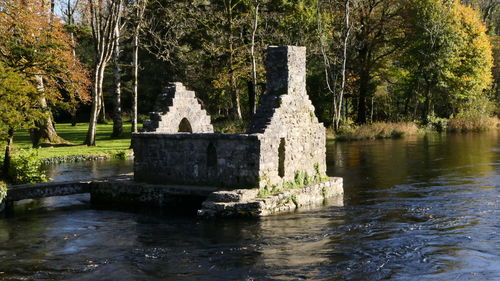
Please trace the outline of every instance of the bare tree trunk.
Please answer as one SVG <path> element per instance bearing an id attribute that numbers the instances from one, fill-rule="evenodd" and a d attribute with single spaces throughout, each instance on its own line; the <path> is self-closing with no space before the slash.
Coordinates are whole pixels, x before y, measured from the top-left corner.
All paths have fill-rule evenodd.
<path id="1" fill-rule="evenodd" d="M 133 94 L 132 101 L 132 123 L 131 132 L 134 133 L 138 131 L 138 81 L 139 59 L 139 37 L 143 23 L 145 10 L 148 0 L 136 0 L 135 20 L 136 20 L 134 28 L 133 37 L 133 47 L 132 62 L 133 66 L 132 81 Z"/>
<path id="2" fill-rule="evenodd" d="M 118 24 L 115 29 L 115 39 L 114 62 L 114 78 L 115 86 L 113 114 L 113 128 L 112 137 L 118 137 L 122 136 L 123 132 L 123 127 L 121 105 L 121 68 L 119 64 L 120 50 L 120 45 L 119 41 L 120 35 L 120 25 Z"/>
<path id="3" fill-rule="evenodd" d="M 37 85 L 37 91 L 42 94 L 39 100 L 39 106 L 45 111 L 45 118 L 40 119 L 36 123 L 36 128 L 30 130 L 30 133 L 33 147 L 36 147 L 42 143 L 57 144 L 63 143 L 66 141 L 64 139 L 58 136 L 54 126 L 52 114 L 47 104 L 47 102 L 43 94 L 45 90 L 43 79 L 41 75 L 36 75 L 35 77 Z"/>
<path id="4" fill-rule="evenodd" d="M 428 124 L 429 122 L 429 116 L 430 116 L 432 112 L 431 111 L 431 87 L 430 82 L 427 82 L 425 94 L 424 107 L 422 111 L 422 122 L 423 120 L 424 124 Z"/>
<path id="5" fill-rule="evenodd" d="M 71 126 L 76 126 L 77 124 L 77 107 L 76 105 L 72 105 L 71 110 L 70 108 L 71 122 Z"/>
<path id="6" fill-rule="evenodd" d="M 137 28 L 135 33 L 134 31 L 133 44 L 133 78 L 132 85 L 133 89 L 132 108 L 132 126 L 131 131 L 134 133 L 138 132 L 138 124 L 137 126 L 138 120 L 138 71 L 139 67 L 138 63 L 139 37 Z"/>
<path id="7" fill-rule="evenodd" d="M 67 24 L 71 26 L 74 25 L 74 14 L 76 9 L 78 5 L 79 0 L 75 0 L 75 2 L 73 6 L 72 7 L 72 2 L 71 0 L 67 0 L 66 5 L 66 10 L 62 12 L 66 17 Z M 76 52 L 76 43 L 73 28 L 70 28 L 69 33 L 70 38 L 71 42 L 72 50 L 71 50 L 74 63 L 76 63 L 77 59 Z M 77 112 L 78 106 L 75 101 L 71 106 L 70 110 L 69 111 L 71 118 L 71 126 L 76 126 L 77 124 Z"/>
<path id="8" fill-rule="evenodd" d="M 236 85 L 236 78 L 234 72 L 234 57 L 233 34 L 234 30 L 233 21 L 233 5 L 232 0 L 228 0 L 230 1 L 226 5 L 226 14 L 228 22 L 228 37 L 229 59 L 230 85 L 230 89 L 232 97 L 232 118 L 236 120 L 241 120 L 242 116 L 240 104 L 240 97 Z"/>
<path id="9" fill-rule="evenodd" d="M 2 173 L 3 171 L 3 177 L 8 180 L 10 180 L 9 175 L 9 171 L 11 160 L 11 153 L 13 145 L 14 129 L 9 127 L 7 137 L 7 144 L 5 150 L 4 157 Z"/>
<path id="10" fill-rule="evenodd" d="M 251 117 L 255 114 L 256 110 L 257 90 L 257 75 L 255 55 L 255 37 L 258 25 L 259 5 L 261 4 L 257 2 L 256 6 L 255 7 L 255 13 L 251 43 L 251 50 L 250 50 L 252 65 L 252 87 L 249 93 L 250 113 Z"/>
<path id="11" fill-rule="evenodd" d="M 104 70 L 111 57 L 114 50 L 115 38 L 115 29 L 121 17 L 122 5 L 122 0 L 110 0 L 110 4 L 103 8 L 101 0 L 89 0 L 89 5 L 91 21 L 92 32 L 96 54 L 93 73 L 94 79 L 91 113 L 87 135 L 85 143 L 89 146 L 95 146 L 95 140 L 97 120 L 100 112 L 104 109 L 102 87 Z"/>
<path id="12" fill-rule="evenodd" d="M 370 123 L 373 123 L 374 107 L 374 96 L 372 96 L 371 99 L 371 108 L 370 119 Z"/>
<path id="13" fill-rule="evenodd" d="M 345 0 L 345 28 L 346 28 L 343 45 L 342 59 L 341 76 L 341 84 L 337 109 L 338 111 L 336 114 L 337 118 L 335 121 L 335 128 L 338 129 L 340 124 L 341 111 L 346 82 L 346 73 L 347 51 L 347 47 L 351 28 L 350 19 L 350 0 Z"/>
<path id="14" fill-rule="evenodd" d="M 104 75 L 104 70 L 105 66 L 101 66 L 98 62 L 94 70 L 94 81 L 92 95 L 92 99 L 91 114 L 89 124 L 89 128 L 86 139 L 85 143 L 89 146 L 95 146 L 95 138 L 97 122 L 101 104 L 102 79 L 103 73 Z"/>
<path id="15" fill-rule="evenodd" d="M 104 94 L 101 88 L 100 106 L 100 110 L 98 116 L 98 123 L 101 124 L 106 124 L 108 123 L 106 119 L 106 111 L 104 99 Z M 103 78 L 102 80 L 104 80 Z M 101 87 L 102 89 L 102 86 Z"/>
<path id="16" fill-rule="evenodd" d="M 321 17 L 321 10 L 320 1 L 318 0 L 317 3 L 317 16 L 318 22 L 317 26 L 318 30 L 318 35 L 320 43 L 320 48 L 323 58 L 323 63 L 325 74 L 325 80 L 328 91 L 332 94 L 332 113 L 331 115 L 333 127 L 335 127 L 335 120 L 337 120 L 337 103 L 336 98 L 337 100 L 336 87 L 336 78 L 335 76 L 333 88 L 330 83 L 330 62 L 326 51 L 324 42 L 323 37 L 323 33 Z"/>

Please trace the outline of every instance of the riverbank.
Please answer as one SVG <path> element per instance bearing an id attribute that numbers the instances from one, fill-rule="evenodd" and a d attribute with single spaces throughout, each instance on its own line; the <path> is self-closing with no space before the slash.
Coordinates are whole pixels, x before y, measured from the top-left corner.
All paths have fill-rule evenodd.
<path id="1" fill-rule="evenodd" d="M 130 148 L 131 128 L 131 124 L 124 122 L 123 129 L 124 133 L 121 137 L 115 138 L 111 137 L 113 123 L 105 124 L 98 124 L 96 135 L 96 146 L 87 146 L 83 144 L 85 139 L 88 127 L 88 123 L 80 123 L 73 127 L 68 123 L 62 123 L 56 124 L 56 128 L 58 135 L 65 139 L 68 143 L 51 146 L 43 146 L 38 149 L 38 157 L 44 163 L 48 163 L 52 164 L 56 163 L 94 160 L 112 158 L 125 158 L 133 154 Z M 17 133 L 14 139 L 14 144 L 16 148 L 27 149 L 31 148 L 31 141 L 28 130 L 24 130 Z"/>
<path id="2" fill-rule="evenodd" d="M 69 143 L 59 145 L 42 147 L 38 149 L 38 158 L 45 164 L 53 164 L 69 162 L 90 161 L 103 159 L 118 158 L 122 159 L 134 156 L 131 148 L 130 150 L 130 140 L 131 136 L 129 123 L 124 124 L 124 133 L 122 137 L 116 138 L 111 138 L 112 128 L 112 123 L 106 124 L 98 124 L 96 136 L 96 146 L 90 146 L 83 145 L 86 135 L 88 127 L 88 123 L 80 123 L 73 127 L 68 122 L 55 125 L 59 135 Z M 431 127 L 427 128 L 418 127 L 415 123 L 409 122 L 392 123 L 390 122 L 376 122 L 376 123 L 357 126 L 346 127 L 335 133 L 330 129 L 327 130 L 327 140 L 350 141 L 367 139 L 398 138 L 422 134 L 437 131 Z M 247 125 L 245 122 L 237 122 L 225 121 L 223 122 L 215 122 L 214 125 L 216 132 L 227 133 L 244 133 Z M 27 149 L 31 148 L 31 142 L 28 130 L 17 132 L 14 142 L 16 148 Z"/>

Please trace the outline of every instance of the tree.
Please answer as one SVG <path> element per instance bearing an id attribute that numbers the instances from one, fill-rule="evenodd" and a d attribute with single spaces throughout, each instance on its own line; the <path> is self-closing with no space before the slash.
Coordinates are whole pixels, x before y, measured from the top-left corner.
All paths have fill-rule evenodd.
<path id="1" fill-rule="evenodd" d="M 115 88 L 113 100 L 113 112 L 112 116 L 113 120 L 113 126 L 112 137 L 118 137 L 122 136 L 123 132 L 123 126 L 121 104 L 121 68 L 119 60 L 121 51 L 120 48 L 120 40 L 121 28 L 120 19 L 119 19 L 114 31 L 115 33 L 115 43 L 113 56 L 114 72 L 114 84 Z"/>
<path id="2" fill-rule="evenodd" d="M 72 45 L 60 21 L 53 16 L 39 1 L 28 1 L 0 0 L 0 10 L 0 60 L 4 62 L 6 66 L 13 68 L 36 85 L 37 89 L 40 93 L 38 106 L 47 112 L 44 118 L 37 120 L 37 125 L 32 134 L 33 145 L 35 146 L 42 142 L 55 143 L 64 141 L 58 137 L 53 124 L 50 108 L 67 104 L 72 102 L 85 101 L 87 97 L 88 77 L 86 70 L 72 54 Z"/>
<path id="3" fill-rule="evenodd" d="M 62 7 L 61 10 L 65 24 L 65 27 L 69 35 L 71 42 L 72 49 L 71 50 L 73 57 L 74 61 L 78 63 L 78 58 L 76 52 L 76 47 L 77 43 L 75 34 L 78 29 L 76 23 L 77 14 L 81 8 L 82 4 L 81 0 L 62 0 L 60 3 Z M 76 126 L 77 122 L 77 111 L 79 103 L 74 102 L 76 103 L 72 103 L 69 109 L 69 112 L 71 116 L 71 122 L 72 126 Z"/>
<path id="4" fill-rule="evenodd" d="M 378 0 L 368 0 L 366 1 L 358 1 L 355 9 L 356 13 L 353 15 L 356 26 L 354 30 L 356 57 L 354 62 L 358 84 L 357 122 L 361 124 L 367 122 L 367 99 L 373 96 L 377 85 L 381 80 L 374 81 L 374 78 L 384 76 L 385 65 L 392 54 L 401 47 L 394 42 L 399 40 L 400 36 L 399 28 L 401 21 L 399 15 L 399 6 L 398 2 Z"/>
<path id="5" fill-rule="evenodd" d="M 351 0 L 345 0 L 343 3 L 343 22 L 340 41 L 342 47 L 340 59 L 340 68 L 336 72 L 332 67 L 332 63 L 327 53 L 328 46 L 325 46 L 325 39 L 328 39 L 328 34 L 334 35 L 334 30 L 326 31 L 323 30 L 323 22 L 334 17 L 334 15 L 330 14 L 324 15 L 321 9 L 320 3 L 318 1 L 318 31 L 321 50 L 324 66 L 326 85 L 328 90 L 332 95 L 333 112 L 332 117 L 332 122 L 334 129 L 338 129 L 340 125 L 341 115 L 345 90 L 346 88 L 346 68 L 348 57 L 347 51 L 349 46 L 350 36 L 352 28 L 351 17 Z M 340 89 L 336 88 L 337 78 L 340 74 Z M 332 25 L 327 23 L 328 27 L 333 29 Z M 332 12 L 332 7 L 328 7 L 331 14 Z M 334 42 L 332 37 L 329 41 Z"/>
<path id="6" fill-rule="evenodd" d="M 252 78 L 251 87 L 249 91 L 249 107 L 250 115 L 253 116 L 256 111 L 256 103 L 258 79 L 257 78 L 257 67 L 255 51 L 255 43 L 256 45 L 255 39 L 258 25 L 260 2 L 257 0 L 254 4 L 254 18 L 252 32 L 250 47 L 250 54 L 252 66 L 251 75 Z"/>
<path id="7" fill-rule="evenodd" d="M 455 111 L 459 104 L 478 95 L 490 86 L 492 61 L 491 46 L 486 35 L 486 29 L 477 12 L 471 8 L 465 7 L 456 1 L 448 2 L 441 0 L 410 0 L 408 4 L 409 9 L 405 15 L 408 20 L 404 39 L 410 44 L 403 56 L 403 68 L 406 72 L 405 79 L 409 89 L 417 96 L 418 100 L 423 106 L 421 110 L 421 117 L 424 122 L 438 110 L 437 114 L 446 117 Z"/>
<path id="8" fill-rule="evenodd" d="M 149 0 L 136 0 L 133 4 L 132 18 L 131 21 L 133 24 L 133 30 L 132 37 L 133 47 L 132 64 L 133 70 L 132 85 L 133 89 L 132 106 L 132 124 L 131 131 L 134 133 L 138 131 L 137 121 L 138 113 L 138 85 L 139 63 L 139 46 L 140 34 L 144 25 L 144 17 L 145 11 Z"/>
<path id="9" fill-rule="evenodd" d="M 24 77 L 13 69 L 0 63 L 0 138 L 6 141 L 6 145 L 2 170 L 4 178 L 8 178 L 8 171 L 10 166 L 14 135 L 17 130 L 22 129 L 27 129 L 35 127 L 35 121 L 44 117 L 44 112 L 37 106 L 39 99 L 40 92 Z"/>
<path id="10" fill-rule="evenodd" d="M 95 146 L 95 139 L 97 120 L 103 104 L 103 94 L 102 87 L 104 75 L 104 71 L 112 55 L 116 42 L 116 35 L 115 31 L 122 13 L 122 0 L 88 0 L 88 5 L 90 16 L 93 39 L 94 39 L 95 58 L 93 70 L 92 101 L 90 121 L 85 144 L 89 146 Z"/>

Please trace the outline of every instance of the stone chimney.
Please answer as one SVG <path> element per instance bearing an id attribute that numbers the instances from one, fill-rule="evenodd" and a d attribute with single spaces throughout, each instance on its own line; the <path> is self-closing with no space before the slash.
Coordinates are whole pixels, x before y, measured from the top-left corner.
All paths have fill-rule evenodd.
<path id="1" fill-rule="evenodd" d="M 268 51 L 266 64 L 267 74 L 267 82 L 266 89 L 267 93 L 271 95 L 294 94 L 305 95 L 306 87 L 306 48 L 297 46 L 269 46 Z"/>

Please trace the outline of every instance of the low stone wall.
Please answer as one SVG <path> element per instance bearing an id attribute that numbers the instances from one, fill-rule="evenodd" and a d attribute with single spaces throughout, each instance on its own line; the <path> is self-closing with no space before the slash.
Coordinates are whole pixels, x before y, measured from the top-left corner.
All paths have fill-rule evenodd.
<path id="1" fill-rule="evenodd" d="M 164 208 L 177 207 L 184 202 L 193 201 L 199 201 L 200 204 L 204 200 L 213 192 L 218 190 L 218 188 L 202 186 L 159 185 L 134 182 L 129 178 L 114 180 L 97 180 L 92 182 L 91 189 L 91 203 L 101 205 L 105 204 L 125 206 L 146 206 L 152 208 Z"/>
<path id="2" fill-rule="evenodd" d="M 185 134 L 139 133 L 132 136 L 135 159 L 134 160 L 134 179 L 139 182 L 196 185 L 242 188 L 250 188 L 257 187 L 259 183 L 259 163 L 260 143 L 259 136 L 242 134 Z"/>
<path id="3" fill-rule="evenodd" d="M 91 181 L 74 181 L 72 182 L 52 182 L 46 183 L 32 184 L 18 185 L 9 187 L 5 201 L 10 202 L 22 200 L 27 199 L 35 199 L 48 197 L 55 196 L 62 196 L 75 194 L 88 193 L 90 192 L 90 187 Z"/>
<path id="4" fill-rule="evenodd" d="M 291 189 L 266 198 L 261 198 L 257 197 L 258 189 L 245 190 L 219 191 L 212 193 L 207 201 L 203 202 L 202 209 L 198 211 L 198 215 L 208 217 L 261 217 L 281 213 L 289 212 L 306 207 L 323 204 L 326 199 L 344 194 L 343 193 L 342 178 L 335 177 L 326 182 L 316 184 L 299 189 Z"/>

